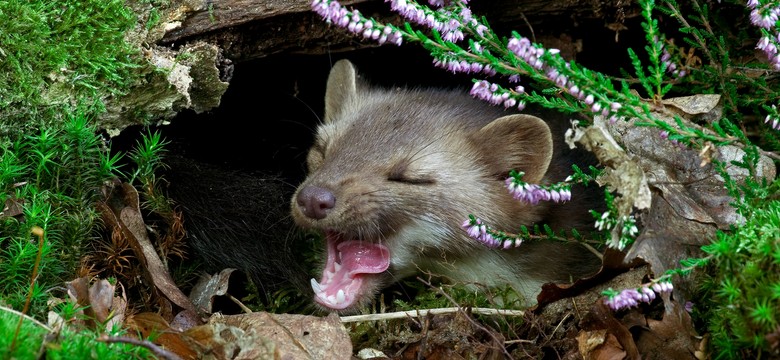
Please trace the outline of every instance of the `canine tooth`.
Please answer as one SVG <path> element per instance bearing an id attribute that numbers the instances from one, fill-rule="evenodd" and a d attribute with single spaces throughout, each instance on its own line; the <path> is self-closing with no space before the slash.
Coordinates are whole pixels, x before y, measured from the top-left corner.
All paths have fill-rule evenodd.
<path id="1" fill-rule="evenodd" d="M 342 265 L 337 262 L 334 262 L 334 267 L 336 272 L 337 272 L 341 269 Z"/>
<path id="2" fill-rule="evenodd" d="M 323 290 L 320 284 L 313 278 L 310 279 L 312 280 L 310 280 L 313 291 L 317 294 L 318 294 L 324 291 Z"/>
<path id="3" fill-rule="evenodd" d="M 336 301 L 339 303 L 343 303 L 345 300 L 345 294 L 343 290 L 344 289 L 340 289 L 337 294 L 336 297 Z"/>

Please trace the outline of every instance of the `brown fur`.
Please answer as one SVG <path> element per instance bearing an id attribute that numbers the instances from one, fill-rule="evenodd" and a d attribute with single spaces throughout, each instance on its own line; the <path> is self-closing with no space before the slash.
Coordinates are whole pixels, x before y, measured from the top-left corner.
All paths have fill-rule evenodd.
<path id="1" fill-rule="evenodd" d="M 474 99 L 463 92 L 431 89 L 381 89 L 370 87 L 360 81 L 352 64 L 343 60 L 335 64 L 328 81 L 324 122 L 318 129 L 315 143 L 308 156 L 309 174 L 292 199 L 292 215 L 298 225 L 339 234 L 341 238 L 382 244 L 390 251 L 390 268 L 381 273 L 360 275 L 364 282 L 353 304 L 342 310 L 349 311 L 370 300 L 390 282 L 423 270 L 442 275 L 454 281 L 488 285 L 511 284 L 531 303 L 541 284 L 550 281 L 566 281 L 590 273 L 598 265 L 594 257 L 581 247 L 547 242 L 528 242 L 513 250 L 493 250 L 466 235 L 460 224 L 473 213 L 497 229 L 516 230 L 519 226 L 543 223 L 565 228 L 591 226 L 592 221 L 583 206 L 575 204 L 559 205 L 544 203 L 534 206 L 512 199 L 503 182 L 510 169 L 525 171 L 524 181 L 543 183 L 556 180 L 569 169 L 566 161 L 559 161 L 561 150 L 553 151 L 553 137 L 547 124 L 536 116 L 509 113 Z M 308 194 L 300 193 L 308 188 L 327 198 L 319 216 L 312 216 L 313 209 L 306 207 Z"/>

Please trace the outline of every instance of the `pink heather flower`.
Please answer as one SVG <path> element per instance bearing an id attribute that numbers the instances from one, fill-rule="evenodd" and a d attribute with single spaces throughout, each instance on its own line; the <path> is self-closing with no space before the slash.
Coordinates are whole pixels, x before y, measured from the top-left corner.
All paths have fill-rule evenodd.
<path id="1" fill-rule="evenodd" d="M 470 9 L 466 7 L 463 7 L 460 12 L 460 16 L 463 21 L 467 23 L 471 23 L 474 19 L 472 13 Z"/>
<path id="2" fill-rule="evenodd" d="M 780 130 L 780 121 L 777 117 L 770 114 L 769 116 L 768 114 L 765 120 L 765 123 L 770 124 L 771 124 L 771 127 L 775 130 Z"/>
<path id="3" fill-rule="evenodd" d="M 591 105 L 593 104 L 595 100 L 593 95 L 591 94 L 589 94 L 585 97 L 584 101 L 587 105 Z"/>
<path id="4" fill-rule="evenodd" d="M 776 105 L 772 105 L 771 107 L 773 111 L 773 113 L 766 116 L 765 121 L 766 124 L 771 124 L 771 127 L 776 130 L 780 130 L 780 117 L 777 116 L 776 109 L 777 109 Z"/>
<path id="5" fill-rule="evenodd" d="M 751 9 L 755 9 L 759 4 L 758 0 L 749 0 L 745 6 Z"/>
<path id="6" fill-rule="evenodd" d="M 690 301 L 687 301 L 684 306 L 684 308 L 688 313 L 692 313 L 694 305 L 694 303 Z"/>
<path id="7" fill-rule="evenodd" d="M 581 94 L 582 94 L 578 86 L 574 85 L 572 85 L 568 90 L 569 93 L 573 96 L 581 99 Z"/>

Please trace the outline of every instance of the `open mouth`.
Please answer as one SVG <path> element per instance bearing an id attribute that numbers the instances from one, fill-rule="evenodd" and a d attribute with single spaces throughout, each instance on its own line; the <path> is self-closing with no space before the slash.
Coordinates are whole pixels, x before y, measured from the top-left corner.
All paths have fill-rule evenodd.
<path id="1" fill-rule="evenodd" d="M 389 250 L 386 246 L 369 241 L 359 240 L 346 240 L 338 233 L 328 230 L 326 234 L 327 248 L 327 261 L 320 283 L 312 277 L 311 284 L 315 294 L 315 300 L 322 305 L 335 310 L 341 310 L 352 306 L 361 293 L 364 279 L 367 275 L 381 273 L 388 269 L 390 260 Z"/>

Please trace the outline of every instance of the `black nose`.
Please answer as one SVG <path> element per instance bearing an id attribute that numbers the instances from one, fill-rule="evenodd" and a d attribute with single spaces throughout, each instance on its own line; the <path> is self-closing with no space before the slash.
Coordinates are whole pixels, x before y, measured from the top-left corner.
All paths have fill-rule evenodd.
<path id="1" fill-rule="evenodd" d="M 334 194 L 330 190 L 315 186 L 307 186 L 300 191 L 297 196 L 297 203 L 304 215 L 313 219 L 322 219 L 327 216 L 327 212 L 335 206 L 336 199 Z"/>

